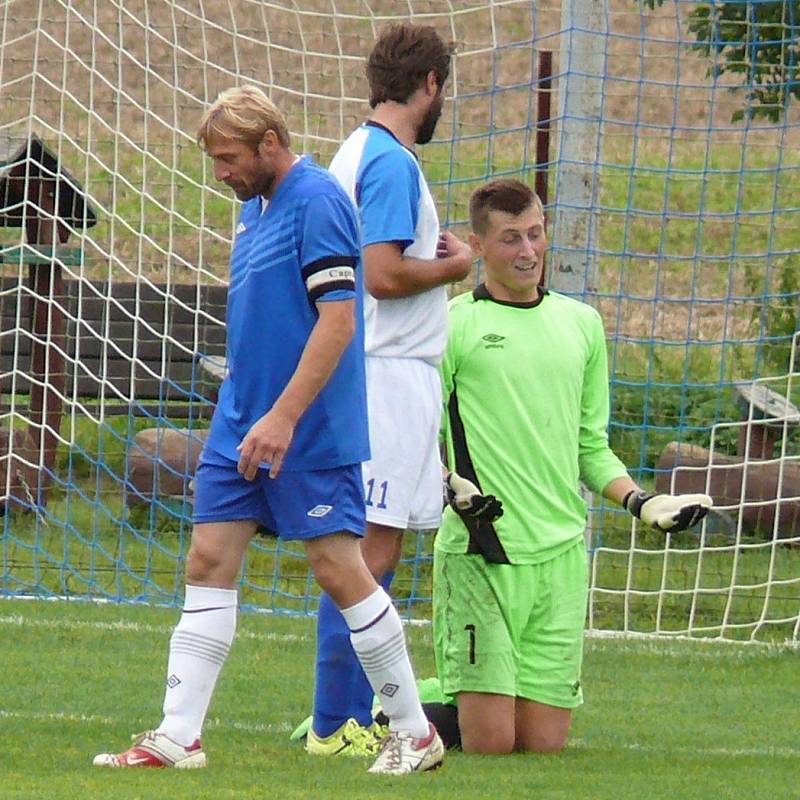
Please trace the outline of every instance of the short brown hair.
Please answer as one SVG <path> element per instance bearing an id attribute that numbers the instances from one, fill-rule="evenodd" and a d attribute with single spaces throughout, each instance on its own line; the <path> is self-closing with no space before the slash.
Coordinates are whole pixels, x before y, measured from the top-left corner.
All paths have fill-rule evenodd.
<path id="1" fill-rule="evenodd" d="M 471 195 L 469 205 L 470 219 L 473 231 L 480 235 L 484 235 L 488 229 L 489 213 L 494 210 L 517 216 L 534 204 L 543 214 L 543 205 L 537 194 L 525 183 L 516 179 L 495 179 L 480 186 Z"/>
<path id="2" fill-rule="evenodd" d="M 218 137 L 235 139 L 250 145 L 255 151 L 268 130 L 274 131 L 281 145 L 288 148 L 290 144 L 289 130 L 284 117 L 278 109 L 262 90 L 253 85 L 245 85 L 224 90 L 205 112 L 198 127 L 197 140 L 200 147 L 205 149 L 209 141 Z"/>
<path id="3" fill-rule="evenodd" d="M 443 86 L 449 74 L 453 46 L 442 39 L 433 27 L 406 23 L 397 23 L 389 26 L 381 32 L 368 58 L 366 71 L 370 89 L 369 105 L 374 108 L 380 103 L 388 101 L 406 103 L 414 92 L 423 85 L 429 72 L 434 70 L 438 86 Z"/>

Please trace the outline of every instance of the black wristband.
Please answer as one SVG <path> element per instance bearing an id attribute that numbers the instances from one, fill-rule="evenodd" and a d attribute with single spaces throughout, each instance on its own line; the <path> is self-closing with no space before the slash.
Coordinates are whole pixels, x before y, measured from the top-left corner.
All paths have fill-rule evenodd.
<path id="1" fill-rule="evenodd" d="M 641 509 L 645 502 L 656 496 L 656 494 L 642 490 L 638 491 L 633 490 L 627 494 L 624 501 L 624 506 L 635 518 L 640 519 L 640 515 Z"/>
<path id="2" fill-rule="evenodd" d="M 628 510 L 628 502 L 632 495 L 636 493 L 637 490 L 630 490 L 624 497 L 622 503 L 622 507 Z"/>

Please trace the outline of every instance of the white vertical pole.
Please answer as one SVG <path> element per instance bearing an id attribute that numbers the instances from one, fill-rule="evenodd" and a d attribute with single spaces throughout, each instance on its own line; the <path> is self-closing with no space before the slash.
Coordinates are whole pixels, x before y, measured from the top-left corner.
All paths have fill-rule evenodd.
<path id="1" fill-rule="evenodd" d="M 602 138 L 602 117 L 608 34 L 608 0 L 561 0 L 561 41 L 557 87 L 559 132 L 556 161 L 555 206 L 549 233 L 551 244 L 547 286 L 557 291 L 582 297 L 598 287 L 596 201 L 599 191 L 599 166 Z M 592 545 L 592 494 L 585 486 L 580 487 L 589 508 L 585 530 L 586 548 Z"/>
<path id="2" fill-rule="evenodd" d="M 551 247 L 548 286 L 558 291 L 581 296 L 597 287 L 597 214 L 595 207 L 599 186 L 598 163 L 601 150 L 603 100 L 608 28 L 608 0 L 562 0 L 561 35 L 558 82 L 559 126 L 558 149 L 556 160 L 555 207 L 550 228 Z"/>

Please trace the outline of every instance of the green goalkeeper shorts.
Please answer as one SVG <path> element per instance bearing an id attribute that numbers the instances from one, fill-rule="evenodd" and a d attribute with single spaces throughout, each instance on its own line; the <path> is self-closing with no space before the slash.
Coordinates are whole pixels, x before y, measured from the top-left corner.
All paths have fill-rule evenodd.
<path id="1" fill-rule="evenodd" d="M 437 669 L 444 693 L 451 697 L 461 692 L 480 692 L 514 696 L 562 708 L 573 708 L 582 704 L 581 671 L 587 596 L 587 559 L 582 536 L 571 548 L 544 563 L 532 565 L 489 564 L 479 555 L 446 553 L 434 550 L 433 624 Z"/>

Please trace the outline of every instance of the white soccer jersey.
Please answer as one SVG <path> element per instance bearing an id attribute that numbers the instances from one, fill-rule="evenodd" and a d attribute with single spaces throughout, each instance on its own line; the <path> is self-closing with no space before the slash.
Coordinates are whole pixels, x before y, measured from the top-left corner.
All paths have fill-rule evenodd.
<path id="1" fill-rule="evenodd" d="M 430 192 L 414 153 L 400 143 L 386 127 L 370 121 L 356 129 L 341 146 L 330 166 L 330 171 L 336 176 L 358 208 L 363 246 L 397 241 L 406 256 L 427 259 L 435 259 L 439 230 L 438 215 Z M 367 355 L 422 359 L 435 366 L 440 362 L 446 345 L 447 331 L 447 298 L 445 286 L 440 286 L 406 298 L 377 300 L 364 291 L 365 347 Z"/>

